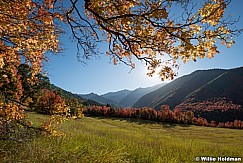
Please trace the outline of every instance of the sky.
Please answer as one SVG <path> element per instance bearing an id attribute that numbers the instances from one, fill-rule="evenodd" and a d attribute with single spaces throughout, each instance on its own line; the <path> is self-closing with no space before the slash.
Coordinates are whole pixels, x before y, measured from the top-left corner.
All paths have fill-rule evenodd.
<path id="1" fill-rule="evenodd" d="M 65 50 L 61 54 L 49 56 L 50 61 L 45 65 L 44 69 L 47 73 L 51 83 L 73 93 L 81 94 L 96 93 L 100 95 L 109 92 L 119 91 L 124 89 L 133 90 L 140 87 L 147 87 L 162 83 L 159 76 L 154 75 L 152 78 L 146 75 L 147 71 L 145 65 L 139 61 L 135 61 L 137 67 L 130 72 L 131 68 L 121 63 L 117 65 L 113 65 L 110 61 L 110 58 L 102 54 L 97 58 L 93 58 L 92 60 L 88 60 L 85 65 L 78 61 L 76 54 L 77 54 L 76 45 L 72 40 L 69 35 L 63 35 L 60 41 L 64 44 Z M 219 45 L 220 54 L 215 55 L 212 59 L 205 58 L 203 59 L 199 59 L 195 62 L 190 61 L 185 64 L 182 63 L 178 71 L 178 77 L 191 73 L 197 70 L 220 68 L 227 69 L 239 67 L 243 67 L 243 33 L 240 36 L 235 38 L 235 44 L 229 49 L 224 46 Z M 243 28 L 243 12 L 242 8 L 243 4 L 243 0 L 233 0 L 226 10 L 226 15 L 231 14 L 236 17 L 241 16 L 240 20 L 237 24 L 239 28 Z M 103 44 L 100 48 L 101 50 L 106 48 Z M 171 81 L 164 81 L 167 83 Z"/>

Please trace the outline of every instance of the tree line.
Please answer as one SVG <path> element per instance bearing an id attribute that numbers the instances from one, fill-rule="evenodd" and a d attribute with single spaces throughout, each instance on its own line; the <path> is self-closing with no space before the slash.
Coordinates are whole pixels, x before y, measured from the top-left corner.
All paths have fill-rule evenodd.
<path id="1" fill-rule="evenodd" d="M 93 116 L 111 117 L 124 118 L 133 118 L 137 119 L 153 121 L 158 122 L 162 122 L 178 124 L 193 125 L 212 127 L 243 129 L 243 121 L 239 120 L 235 120 L 231 122 L 227 121 L 227 122 L 217 122 L 213 120 L 209 122 L 204 118 L 200 117 L 196 117 L 194 116 L 194 112 L 190 111 L 184 111 L 181 109 L 177 108 L 172 111 L 167 105 L 163 105 L 160 110 L 154 110 L 156 109 L 146 107 L 142 108 L 127 108 L 123 109 L 119 108 L 115 108 L 108 106 L 93 106 L 85 107 L 84 110 L 84 115 Z"/>

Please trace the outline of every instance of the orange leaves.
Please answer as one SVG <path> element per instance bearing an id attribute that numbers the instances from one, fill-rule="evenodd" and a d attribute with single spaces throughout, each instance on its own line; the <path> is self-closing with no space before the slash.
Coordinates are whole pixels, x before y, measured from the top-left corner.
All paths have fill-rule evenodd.
<path id="1" fill-rule="evenodd" d="M 229 40 L 231 41 L 227 43 L 227 48 L 230 48 L 235 42 L 233 40 Z"/>
<path id="2" fill-rule="evenodd" d="M 169 66 L 165 66 L 160 70 L 159 75 L 161 76 L 161 80 L 163 81 L 169 79 L 169 80 L 173 80 L 176 75 L 172 68 Z"/>
<path id="3" fill-rule="evenodd" d="M 220 0 L 216 0 L 214 1 L 210 1 L 206 3 L 203 7 L 204 8 L 199 9 L 199 16 L 200 14 L 203 19 L 202 22 L 204 23 L 208 23 L 212 26 L 216 26 L 221 18 L 222 18 L 224 11 L 225 7 L 226 9 L 226 3 L 225 5 L 224 1 Z"/>
<path id="4" fill-rule="evenodd" d="M 107 32 L 104 39 L 110 44 L 111 49 L 107 54 L 111 56 L 114 55 L 112 58 L 115 65 L 118 61 L 122 61 L 126 60 L 130 66 L 135 67 L 134 63 L 132 61 L 132 55 L 139 59 L 144 60 L 148 67 L 149 71 L 148 75 L 151 76 L 157 71 L 154 70 L 163 65 L 158 58 L 157 60 L 157 55 L 162 56 L 166 53 L 170 54 L 174 57 L 178 57 L 173 46 L 175 42 L 171 37 L 170 33 L 177 32 L 174 28 L 174 21 L 167 18 L 169 14 L 166 7 L 162 6 L 162 3 L 154 1 L 155 2 L 148 1 L 144 2 L 140 1 L 109 1 L 91 0 L 86 5 L 86 14 L 89 18 L 91 14 L 92 16 L 100 26 L 102 25 L 101 29 Z M 155 21 L 166 22 L 165 27 L 169 28 L 159 28 L 154 25 L 158 23 Z M 168 74 L 173 75 L 167 68 L 166 70 Z"/>
<path id="5" fill-rule="evenodd" d="M 35 75 L 41 72 L 43 58 L 45 60 L 44 53 L 48 51 L 58 51 L 59 47 L 57 38 L 58 38 L 57 32 L 58 30 L 53 23 L 55 19 L 62 15 L 58 13 L 53 14 L 49 9 L 53 8 L 54 0 L 46 0 L 41 3 L 36 3 L 31 0 L 27 0 L 17 1 L 5 0 L 7 1 L 1 1 L 0 6 L 1 15 L 0 24 L 0 38 L 2 38 L 0 44 L 1 53 L 0 56 L 0 90 L 6 94 L 11 97 L 11 99 L 17 102 L 21 102 L 19 100 L 23 94 L 23 89 L 19 77 L 17 69 L 21 63 L 21 59 L 31 66 L 31 73 L 32 77 L 30 79 L 34 82 L 36 78 Z M 11 103 L 6 100 L 4 103 L 5 107 L 5 115 L 3 118 L 11 120 L 24 118 L 20 113 L 19 106 L 14 103 Z"/>
<path id="6" fill-rule="evenodd" d="M 22 111 L 24 110 L 20 110 L 18 106 L 15 104 L 14 104 L 11 102 L 7 104 L 0 100 L 0 117 L 4 117 L 5 120 L 10 121 L 23 119 L 25 116 L 24 112 Z"/>
<path id="7" fill-rule="evenodd" d="M 189 28 L 193 30 L 191 31 L 195 34 L 200 34 L 200 33 L 202 29 L 202 27 L 201 26 L 196 24 L 196 25 L 193 24 L 188 27 L 191 27 Z"/>
<path id="8" fill-rule="evenodd" d="M 232 31 L 226 26 L 232 22 L 222 22 L 222 20 L 226 4 L 225 0 L 208 0 L 204 3 L 199 3 L 196 5 L 185 5 L 191 1 L 179 3 L 171 0 L 166 1 L 116 0 L 94 0 L 84 1 L 84 5 L 85 9 L 84 13 L 87 17 L 83 17 L 82 10 L 76 9 L 78 3 L 75 2 L 71 8 L 67 9 L 67 14 L 55 12 L 56 7 L 53 11 L 54 0 L 44 0 L 38 3 L 35 3 L 29 0 L 25 0 L 20 4 L 16 3 L 11 5 L 5 5 L 5 13 L 11 13 L 12 9 L 16 10 L 17 21 L 10 18 L 5 15 L 2 24 L 6 24 L 4 29 L 0 29 L 8 32 L 14 35 L 20 35 L 19 38 L 9 40 L 17 45 L 14 47 L 10 47 L 8 53 L 13 55 L 15 51 L 21 52 L 33 68 L 35 73 L 41 70 L 38 66 L 44 57 L 43 55 L 47 50 L 58 51 L 58 35 L 55 34 L 56 30 L 56 26 L 54 25 L 55 19 L 63 20 L 64 15 L 68 17 L 68 22 L 73 30 L 73 34 L 83 48 L 85 52 L 95 53 L 94 46 L 98 42 L 103 41 L 107 41 L 110 50 L 106 53 L 113 59 L 114 65 L 121 61 L 133 67 L 132 56 L 145 62 L 148 67 L 150 76 L 155 73 L 157 68 L 163 69 L 159 75 L 163 78 L 173 78 L 175 73 L 173 71 L 176 67 L 177 60 L 182 59 L 185 63 L 189 60 L 195 61 L 199 58 L 207 57 L 211 58 L 218 53 L 216 43 L 218 39 L 229 48 L 234 43 L 232 39 Z M 179 14 L 173 10 L 175 6 L 185 8 L 185 12 Z M 159 61 L 161 56 L 167 56 L 167 60 L 155 63 L 155 61 Z M 35 34 L 27 37 L 23 33 L 33 33 Z M 31 11 L 25 8 L 25 5 L 31 7 Z M 2 67 L 5 61 L 0 61 L 0 67 Z M 0 45 L 2 50 L 8 47 Z M 170 67 L 172 69 L 164 68 L 164 66 Z M 100 33 L 102 33 L 102 37 L 99 37 Z"/>
<path id="9" fill-rule="evenodd" d="M 4 61 L 2 56 L 0 56 L 0 69 L 3 68 L 4 64 Z"/>
<path id="10" fill-rule="evenodd" d="M 111 35 L 108 36 L 106 41 L 109 43 L 111 40 Z"/>
<path id="11" fill-rule="evenodd" d="M 11 12 L 12 16 L 5 15 L 5 19 L 0 19 L 0 24 L 8 24 L 5 26 L 3 26 L 4 34 L 1 32 L 2 37 L 8 37 L 9 41 L 13 43 L 15 46 L 10 48 L 6 53 L 11 54 L 12 49 L 17 51 L 22 51 L 23 56 L 27 55 L 29 60 L 32 56 L 30 55 L 43 55 L 44 52 L 52 48 L 50 47 L 57 47 L 55 39 L 50 38 L 55 34 L 50 31 L 54 31 L 53 18 L 49 12 L 43 7 L 39 7 L 34 3 L 30 3 L 31 1 L 26 0 L 20 3 L 16 3 L 8 2 L 14 8 L 18 8 L 23 10 L 18 10 L 14 13 Z M 9 4 L 5 3 L 1 4 L 0 9 L 6 13 L 10 13 L 11 8 L 4 6 Z M 31 10 L 26 9 L 25 6 L 29 6 L 33 9 Z M 32 13 L 39 14 L 33 18 Z M 42 54 L 37 52 L 42 48 Z M 1 46 L 7 47 L 5 44 Z M 44 29 L 48 27 L 48 30 Z"/>
<path id="12" fill-rule="evenodd" d="M 166 8 L 161 8 L 163 9 L 156 10 L 153 12 L 152 13 L 150 16 L 156 19 L 161 19 L 162 18 L 166 19 L 168 16 L 168 11 L 167 13 Z"/>
<path id="13" fill-rule="evenodd" d="M 38 111 L 42 113 L 54 115 L 52 114 L 62 114 L 66 112 L 65 108 L 66 109 L 64 100 L 58 95 L 52 91 L 50 90 L 46 90 L 46 89 L 42 91 L 43 94 L 41 96 L 40 101 L 38 105 Z"/>
<path id="14" fill-rule="evenodd" d="M 112 55 L 113 64 L 116 65 L 117 65 L 118 61 L 117 57 L 113 56 Z"/>
<path id="15" fill-rule="evenodd" d="M 50 9 L 53 9 L 54 7 L 54 3 L 53 5 L 54 1 L 55 0 L 44 0 L 44 4 Z"/>
<path id="16" fill-rule="evenodd" d="M 214 53 L 213 55 L 213 53 L 208 53 L 207 56 L 209 59 L 213 58 Z"/>

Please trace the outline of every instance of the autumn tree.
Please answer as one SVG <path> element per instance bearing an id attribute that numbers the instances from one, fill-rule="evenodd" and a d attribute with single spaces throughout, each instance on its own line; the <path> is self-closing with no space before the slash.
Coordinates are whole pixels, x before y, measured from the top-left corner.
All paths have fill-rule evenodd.
<path id="1" fill-rule="evenodd" d="M 167 79 L 173 79 L 176 75 L 176 70 L 178 67 L 178 61 L 182 60 L 186 63 L 190 60 L 196 61 L 198 59 L 206 57 L 211 58 L 218 53 L 217 43 L 220 42 L 230 48 L 234 41 L 233 36 L 239 34 L 241 30 L 235 29 L 234 26 L 237 21 L 230 16 L 224 15 L 226 7 L 230 4 L 230 0 L 206 0 L 205 2 L 188 0 L 109 0 L 84 0 L 85 16 L 82 12 L 81 5 L 79 0 L 70 0 L 72 6 L 66 15 L 67 22 L 71 28 L 73 36 L 77 41 L 77 45 L 78 49 L 82 49 L 85 57 L 88 58 L 96 53 L 95 48 L 98 42 L 107 41 L 109 50 L 106 53 L 113 61 L 115 65 L 120 61 L 134 68 L 134 58 L 142 61 L 146 63 L 148 70 L 148 75 L 151 76 L 159 70 L 158 72 L 162 80 Z"/>
<path id="2" fill-rule="evenodd" d="M 58 114 L 65 114 L 67 113 L 66 109 L 69 109 L 66 106 L 65 101 L 58 95 L 54 92 L 50 90 L 44 89 L 42 90 L 42 94 L 37 108 L 36 108 L 38 112 L 45 114 L 51 115 Z"/>
<path id="3" fill-rule="evenodd" d="M 21 74 L 18 68 L 23 63 L 29 66 L 30 72 L 28 78 L 28 83 L 36 83 L 38 79 L 36 75 L 41 72 L 43 61 L 47 59 L 45 56 L 46 52 L 56 52 L 59 50 L 58 33 L 58 28 L 55 24 L 54 21 L 61 18 L 61 14 L 54 11 L 54 1 L 50 0 L 41 1 L 23 0 L 1 0 L 0 3 L 0 91 L 0 126 L 13 121 L 17 121 L 22 119 L 25 117 L 24 112 L 24 107 L 21 101 L 23 94 L 23 87 L 27 86 L 22 84 L 24 73 Z"/>

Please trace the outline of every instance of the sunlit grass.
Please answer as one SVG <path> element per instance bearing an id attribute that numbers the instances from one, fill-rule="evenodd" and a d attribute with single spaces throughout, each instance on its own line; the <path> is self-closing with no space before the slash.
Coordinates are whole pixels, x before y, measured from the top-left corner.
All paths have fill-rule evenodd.
<path id="1" fill-rule="evenodd" d="M 215 157 L 220 156 L 243 157 L 243 130 L 239 130 L 216 128 L 193 126 L 184 126 L 169 124 L 161 124 L 145 121 L 126 119 L 93 118 L 88 117 L 78 120 L 70 120 L 60 125 L 60 130 L 67 135 L 65 137 L 57 138 L 45 137 L 41 136 L 35 138 L 31 141 L 20 144 L 4 141 L 0 141 L 1 157 L 6 162 L 156 162 L 195 162 L 195 156 L 211 156 Z M 45 120 L 45 116 L 31 113 L 29 116 L 35 124 Z"/>

